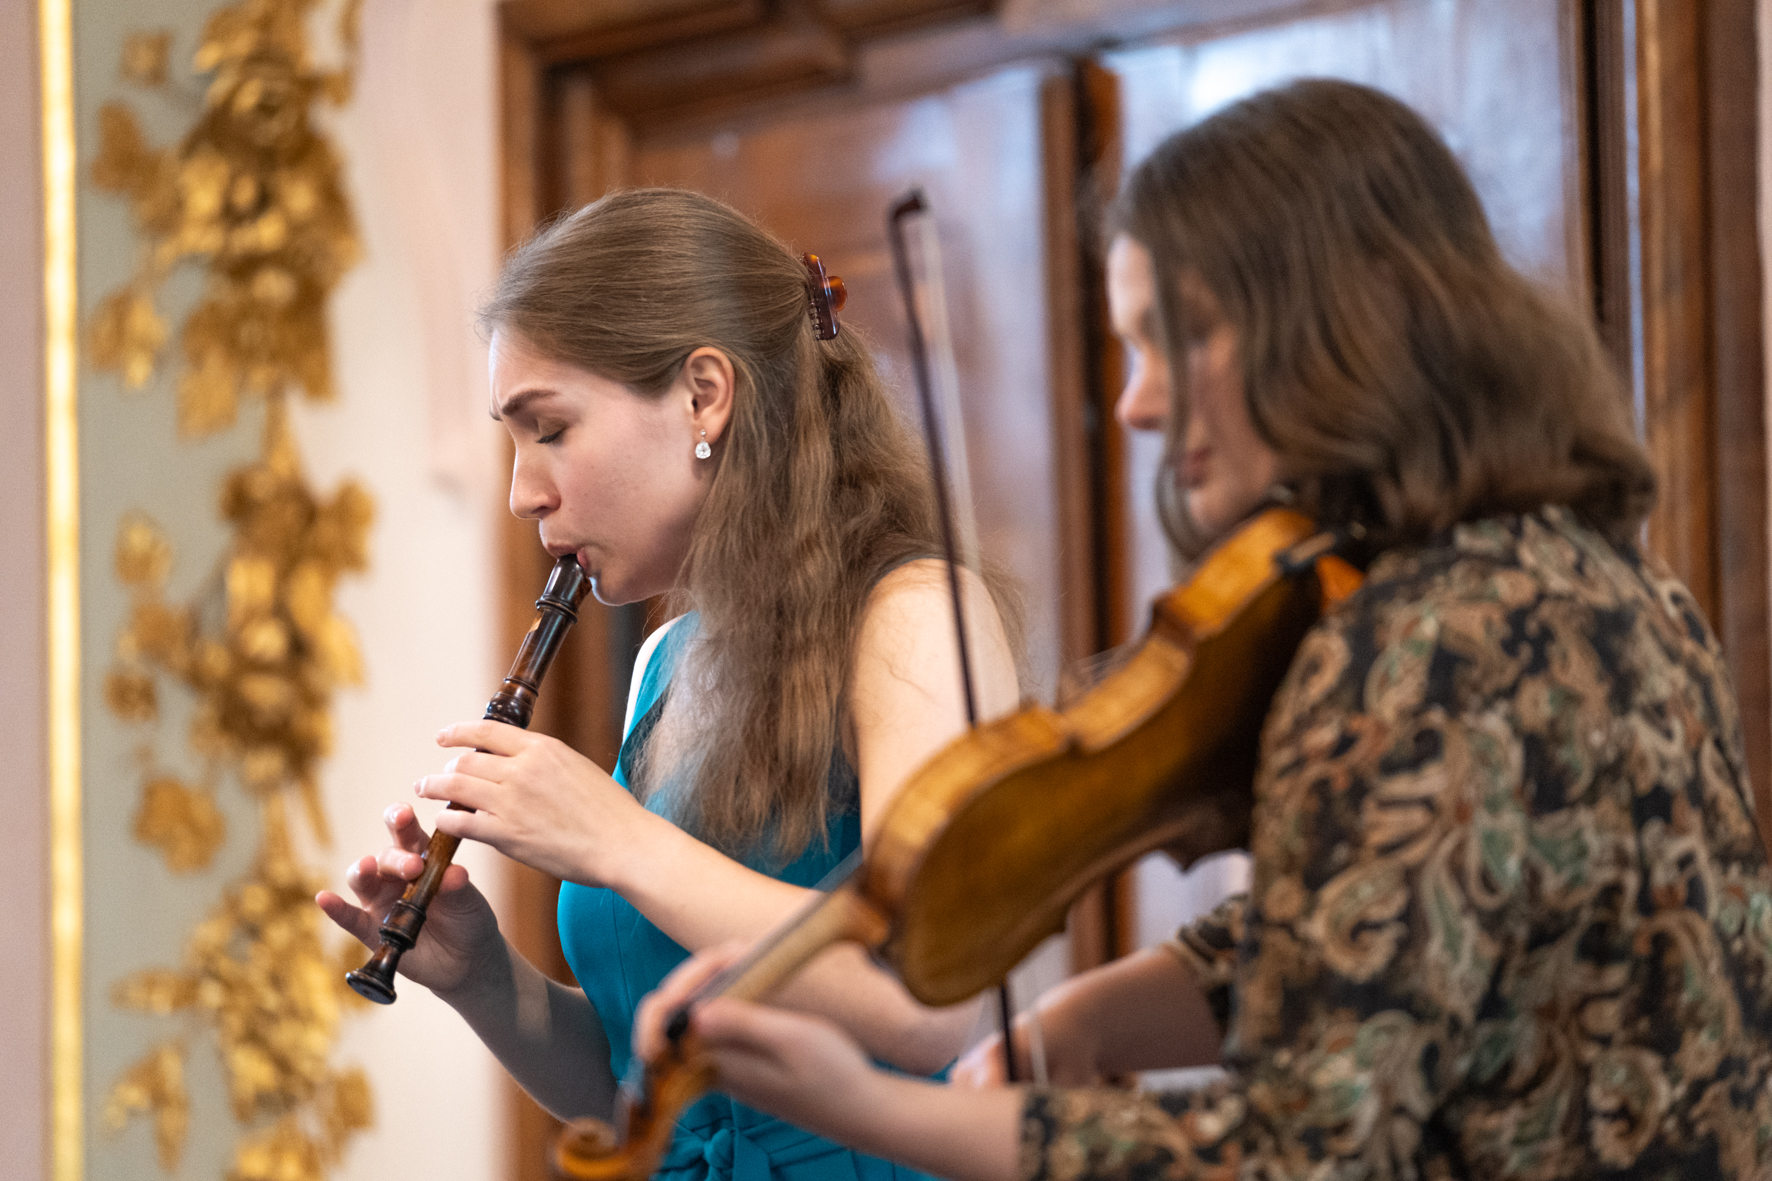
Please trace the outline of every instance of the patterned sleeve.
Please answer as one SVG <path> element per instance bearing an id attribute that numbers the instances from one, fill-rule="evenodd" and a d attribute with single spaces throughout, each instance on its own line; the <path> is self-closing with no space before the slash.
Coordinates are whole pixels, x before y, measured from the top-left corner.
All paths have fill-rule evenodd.
<path id="1" fill-rule="evenodd" d="M 1181 928 L 1173 938 L 1161 945 L 1187 968 L 1203 990 L 1221 1034 L 1228 1033 L 1230 1010 L 1230 987 L 1236 969 L 1238 948 L 1243 938 L 1247 893 L 1227 896 L 1216 908 Z"/>
<path id="2" fill-rule="evenodd" d="M 1490 879 L 1486 845 L 1471 818 L 1518 788 L 1521 740 L 1458 671 L 1462 644 L 1440 633 L 1434 605 L 1367 606 L 1320 624 L 1301 647 L 1265 729 L 1253 831 L 1254 877 L 1246 900 L 1179 935 L 1177 952 L 1220 992 L 1235 992 L 1225 1052 L 1230 1079 L 1203 1090 L 1155 1095 L 1105 1090 L 1034 1090 L 1024 1104 L 1021 1172 L 1033 1181 L 1176 1181 L 1193 1177 L 1345 1175 L 1380 1178 L 1409 1174 L 1433 1128 L 1428 1123 L 1465 1048 L 1453 1041 L 1473 1023 L 1498 962 L 1498 932 L 1490 928 L 1507 884 Z M 1247 925 L 1239 940 L 1228 937 L 1239 918 Z"/>

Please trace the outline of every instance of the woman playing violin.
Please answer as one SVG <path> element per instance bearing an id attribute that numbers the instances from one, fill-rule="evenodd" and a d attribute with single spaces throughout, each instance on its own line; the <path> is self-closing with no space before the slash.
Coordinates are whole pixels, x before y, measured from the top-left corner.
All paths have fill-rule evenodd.
<path id="1" fill-rule="evenodd" d="M 1636 544 L 1654 483 L 1631 429 L 1627 399 L 1586 321 L 1540 293 L 1503 261 L 1472 186 L 1421 118 L 1378 91 L 1315 80 L 1250 98 L 1171 138 L 1133 172 L 1113 214 L 1109 290 L 1114 323 L 1133 361 L 1119 416 L 1129 426 L 1167 431 L 1170 471 L 1160 492 L 1178 544 L 1195 551 L 1276 495 L 1312 513 L 1368 565 L 1363 587 L 1324 616 L 1300 646 L 1263 729 L 1253 822 L 1253 886 L 1171 944 L 1071 982 L 1043 1008 L 1057 1087 L 941 1087 L 876 1072 L 845 1032 L 804 1015 L 716 999 L 695 1010 L 692 1026 L 729 1091 L 864 1149 L 966 1180 L 1276 1176 L 1764 1177 L 1772 1167 L 1772 878 L 1752 814 L 1737 709 L 1717 643 L 1687 591 Z M 1102 1074 L 1212 1060 L 1221 1030 L 1226 1080 L 1199 1090 L 1149 1095 L 1091 1086 Z M 641 1049 L 660 1045 L 660 1022 L 729 952 L 689 963 L 640 1012 Z"/>
<path id="2" fill-rule="evenodd" d="M 486 901 L 459 866 L 449 869 L 423 935 L 400 969 L 453 1005 L 535 1099 L 560 1116 L 609 1115 L 617 1080 L 629 1064 L 633 1005 L 690 951 L 767 931 L 858 843 L 909 771 L 964 727 L 951 601 L 922 450 L 898 421 L 864 346 L 837 326 L 834 294 L 821 272 L 724 205 L 687 192 L 640 189 L 611 195 L 546 229 L 509 259 L 483 317 L 491 329 L 492 410 L 516 444 L 510 509 L 535 522 L 550 553 L 575 556 L 606 604 L 667 596 L 677 617 L 653 634 L 639 656 L 624 745 L 612 776 L 556 740 L 490 721 L 461 722 L 438 735 L 454 757 L 415 786 L 419 796 L 476 809 L 440 812 L 435 824 L 564 880 L 559 913 L 562 944 L 582 990 L 550 982 L 510 947 Z M 784 999 L 841 1027 L 876 1059 L 919 1074 L 951 1062 L 972 1024 L 972 1010 L 927 1011 L 859 953 L 826 957 Z M 903 1169 L 859 1155 L 715 1095 L 689 1109 L 663 1171 L 670 1177 L 884 1178 Z M 348 870 L 357 906 L 328 891 L 318 901 L 333 921 L 373 946 L 379 919 L 419 870 L 426 839 L 409 805 L 387 809 L 393 845 Z M 1017 703 L 1014 652 L 985 583 L 967 578 L 980 707 L 996 713 Z"/>

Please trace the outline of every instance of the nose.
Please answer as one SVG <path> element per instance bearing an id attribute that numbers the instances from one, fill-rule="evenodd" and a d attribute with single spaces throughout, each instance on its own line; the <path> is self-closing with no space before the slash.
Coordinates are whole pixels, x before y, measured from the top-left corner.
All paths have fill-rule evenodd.
<path id="1" fill-rule="evenodd" d="M 1170 394 L 1167 370 L 1161 365 L 1142 361 L 1134 363 L 1126 384 L 1115 406 L 1115 417 L 1122 426 L 1131 431 L 1161 432 L 1165 429 L 1170 409 Z"/>
<path id="2" fill-rule="evenodd" d="M 526 449 L 519 446 L 514 457 L 509 499 L 509 507 L 512 514 L 521 519 L 542 519 L 558 507 L 558 493 L 542 464 L 532 457 L 526 457 Z"/>

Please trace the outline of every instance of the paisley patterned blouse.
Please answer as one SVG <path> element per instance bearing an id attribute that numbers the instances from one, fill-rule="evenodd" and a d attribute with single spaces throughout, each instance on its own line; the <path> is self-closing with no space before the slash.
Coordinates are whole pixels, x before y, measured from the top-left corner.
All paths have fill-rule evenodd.
<path id="1" fill-rule="evenodd" d="M 1306 637 L 1266 725 L 1257 794 L 1252 892 L 1181 934 L 1172 947 L 1206 982 L 1226 1033 L 1227 1081 L 1200 1091 L 1145 1095 L 1105 1090 L 1034 1090 L 1023 1108 L 1022 1174 L 1037 1181 L 1110 1178 L 1772 1177 L 1772 876 L 1754 824 L 1735 701 L 1718 646 L 1687 591 L 1655 562 L 1614 548 L 1565 509 L 1462 525 L 1423 548 L 1384 554 L 1361 589 Z"/>

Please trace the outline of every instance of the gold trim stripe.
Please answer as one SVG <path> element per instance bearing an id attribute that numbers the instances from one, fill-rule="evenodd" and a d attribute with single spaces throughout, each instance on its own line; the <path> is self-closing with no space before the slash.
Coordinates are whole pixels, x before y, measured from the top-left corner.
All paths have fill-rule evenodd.
<path id="1" fill-rule="evenodd" d="M 45 339 L 48 580 L 48 685 L 52 916 L 51 1072 L 53 1181 L 82 1181 L 84 1170 L 82 980 L 82 882 L 77 401 L 76 175 L 71 0 L 39 0 L 40 61 L 45 225 Z"/>

